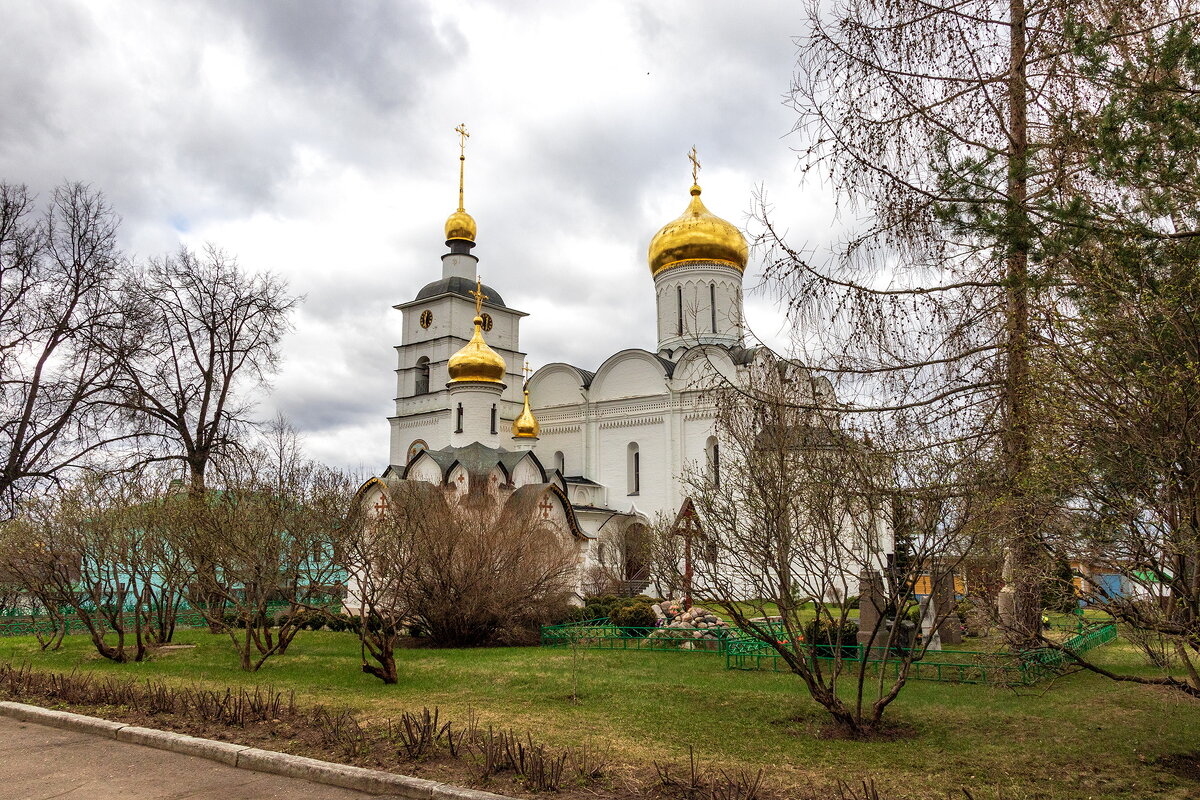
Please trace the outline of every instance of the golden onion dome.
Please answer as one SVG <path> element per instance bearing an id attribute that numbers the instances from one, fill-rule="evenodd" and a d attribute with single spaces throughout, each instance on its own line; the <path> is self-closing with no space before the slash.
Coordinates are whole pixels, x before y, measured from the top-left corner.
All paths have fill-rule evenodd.
<path id="1" fill-rule="evenodd" d="M 483 322 L 482 317 L 477 315 L 474 319 L 474 332 L 470 341 L 448 360 L 448 370 L 451 383 L 471 381 L 502 383 L 506 372 L 506 364 L 503 358 L 489 347 L 483 337 L 481 327 Z"/>
<path id="2" fill-rule="evenodd" d="M 748 248 L 745 238 L 734 225 L 712 214 L 700 200 L 701 188 L 694 183 L 690 191 L 692 198 L 685 212 L 678 218 L 662 227 L 650 242 L 647 259 L 653 276 L 669 268 L 684 263 L 698 261 L 714 261 L 728 264 L 744 272 L 748 256 Z"/>
<path id="3" fill-rule="evenodd" d="M 476 223 L 472 216 L 460 207 L 459 209 L 448 217 L 445 226 L 446 240 L 463 240 L 474 242 L 477 230 Z"/>
<path id="4" fill-rule="evenodd" d="M 523 409 L 519 416 L 514 420 L 512 427 L 513 438 L 538 438 L 539 434 L 539 425 L 530 408 L 529 401 L 529 393 L 527 389 L 524 392 L 524 404 Z"/>

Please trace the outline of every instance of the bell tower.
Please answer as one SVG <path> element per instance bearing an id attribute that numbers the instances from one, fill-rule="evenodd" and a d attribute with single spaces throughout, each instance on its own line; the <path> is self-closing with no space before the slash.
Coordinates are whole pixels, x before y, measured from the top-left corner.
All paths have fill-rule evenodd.
<path id="1" fill-rule="evenodd" d="M 455 129 L 460 144 L 459 204 L 444 225 L 446 251 L 441 258 L 441 277 L 421 287 L 413 300 L 393 306 L 403 314 L 402 343 L 397 346 L 395 414 L 388 419 L 391 431 L 390 464 L 404 465 L 416 449 L 440 449 L 450 445 L 459 401 L 451 398 L 449 363 L 452 356 L 473 340 L 474 319 L 478 318 L 477 334 L 487 336 L 490 349 L 499 355 L 504 365 L 522 365 L 526 355 L 519 350 L 519 322 L 527 313 L 508 307 L 498 291 L 479 282 L 478 259 L 472 252 L 476 244 L 477 224 L 464 207 L 465 148 L 469 135 L 464 124 Z M 506 427 L 519 415 L 523 407 L 519 366 L 502 366 L 506 373 L 495 385 L 500 389 L 495 401 L 498 429 Z"/>

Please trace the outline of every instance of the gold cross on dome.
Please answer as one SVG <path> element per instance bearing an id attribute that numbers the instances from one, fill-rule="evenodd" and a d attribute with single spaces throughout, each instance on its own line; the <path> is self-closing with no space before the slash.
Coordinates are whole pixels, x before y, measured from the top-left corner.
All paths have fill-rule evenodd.
<path id="1" fill-rule="evenodd" d="M 459 197 L 458 211 L 464 211 L 463 201 L 464 197 L 464 177 L 465 155 L 465 143 L 470 134 L 466 130 L 465 123 L 462 123 L 454 130 L 460 134 L 460 174 Z"/>
<path id="2" fill-rule="evenodd" d="M 477 276 L 476 289 L 468 293 L 474 297 L 475 297 L 476 305 L 476 317 L 481 314 L 483 301 L 490 298 L 482 292 L 481 277 Z"/>
<path id="3" fill-rule="evenodd" d="M 698 160 L 696 148 L 694 144 L 687 156 L 692 163 L 692 170 L 693 184 L 697 183 L 698 171 L 701 165 Z"/>
<path id="4" fill-rule="evenodd" d="M 470 135 L 466 129 L 465 123 L 462 123 L 453 130 L 460 134 L 460 158 L 465 158 L 465 144 L 466 140 Z"/>
<path id="5" fill-rule="evenodd" d="M 524 364 L 523 372 L 524 370 L 525 378 L 526 382 L 528 382 L 529 377 L 533 371 L 527 358 Z"/>

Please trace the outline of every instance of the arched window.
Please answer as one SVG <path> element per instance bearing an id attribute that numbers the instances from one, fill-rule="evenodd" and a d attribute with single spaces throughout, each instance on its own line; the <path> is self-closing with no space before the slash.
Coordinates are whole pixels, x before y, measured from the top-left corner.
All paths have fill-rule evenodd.
<path id="1" fill-rule="evenodd" d="M 456 433 L 463 433 L 463 406 L 460 402 L 457 406 L 456 415 Z"/>
<path id="2" fill-rule="evenodd" d="M 556 451 L 554 454 L 554 462 L 555 468 L 560 475 L 565 475 L 565 454 L 561 451 Z"/>
<path id="3" fill-rule="evenodd" d="M 677 335 L 683 335 L 683 307 L 682 286 L 677 286 Z"/>
<path id="4" fill-rule="evenodd" d="M 638 495 L 640 492 L 640 453 L 638 444 L 633 442 L 628 445 L 627 468 L 628 490 L 628 495 Z"/>
<path id="5" fill-rule="evenodd" d="M 491 407 L 490 424 L 490 430 L 491 434 L 497 434 L 498 431 L 497 426 L 497 407 L 494 403 Z"/>
<path id="6" fill-rule="evenodd" d="M 419 395 L 428 393 L 430 382 L 430 358 L 423 356 L 417 360 L 417 368 L 415 388 L 415 394 Z"/>
<path id="7" fill-rule="evenodd" d="M 710 304 L 711 326 L 711 331 L 716 334 L 717 331 L 716 297 L 715 282 L 710 284 Z"/>
<path id="8" fill-rule="evenodd" d="M 715 436 L 711 436 L 707 439 L 705 447 L 708 476 L 714 486 L 719 486 L 720 482 L 720 455 L 719 442 Z"/>

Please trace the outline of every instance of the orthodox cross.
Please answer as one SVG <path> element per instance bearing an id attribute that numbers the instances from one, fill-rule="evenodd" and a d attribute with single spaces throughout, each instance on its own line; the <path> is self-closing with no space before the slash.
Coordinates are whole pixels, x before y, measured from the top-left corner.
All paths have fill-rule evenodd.
<path id="1" fill-rule="evenodd" d="M 548 519 L 551 511 L 553 507 L 547 496 L 546 498 L 545 496 L 539 505 L 539 509 L 541 510 L 541 519 Z"/>
<path id="2" fill-rule="evenodd" d="M 698 171 L 701 165 L 698 160 L 696 148 L 694 144 L 687 156 L 692 163 L 692 170 L 693 184 L 697 183 Z"/>
<path id="3" fill-rule="evenodd" d="M 389 504 L 386 495 L 381 495 L 378 502 L 372 507 L 381 515 L 388 510 Z"/>
<path id="4" fill-rule="evenodd" d="M 692 607 L 692 587 L 694 571 L 693 564 L 693 543 L 702 533 L 691 498 L 686 498 L 672 526 L 671 533 L 683 537 L 684 543 L 683 604 L 686 610 Z"/>
<path id="5" fill-rule="evenodd" d="M 476 316 L 480 316 L 482 307 L 483 300 L 491 299 L 482 292 L 481 278 L 477 276 L 476 289 L 468 293 L 474 297 L 475 297 L 476 305 Z"/>
<path id="6" fill-rule="evenodd" d="M 524 364 L 523 371 L 525 375 L 525 381 L 527 385 L 529 377 L 533 371 L 527 358 Z"/>
<path id="7" fill-rule="evenodd" d="M 458 211 L 464 211 L 463 198 L 464 169 L 465 161 L 465 143 L 470 134 L 467 132 L 465 123 L 461 123 L 455 130 L 460 136 L 460 176 L 459 199 Z"/>

